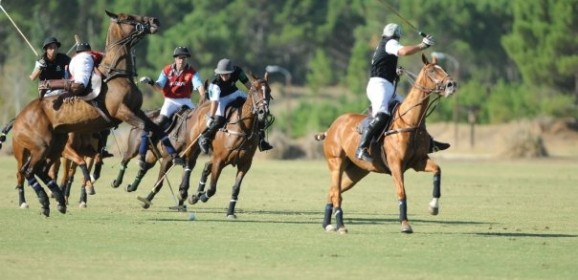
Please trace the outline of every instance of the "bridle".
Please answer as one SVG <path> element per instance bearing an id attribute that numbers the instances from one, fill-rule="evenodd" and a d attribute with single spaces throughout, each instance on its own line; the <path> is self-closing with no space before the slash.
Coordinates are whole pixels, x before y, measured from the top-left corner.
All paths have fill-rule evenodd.
<path id="1" fill-rule="evenodd" d="M 107 82 L 117 77 L 122 76 L 131 77 L 136 76 L 136 57 L 134 49 L 131 48 L 143 38 L 147 34 L 151 33 L 151 23 L 144 23 L 136 20 L 129 16 L 127 19 L 110 18 L 112 22 L 118 25 L 129 25 L 134 26 L 133 30 L 127 35 L 114 42 L 107 42 L 105 49 L 105 53 L 109 53 L 113 48 L 120 47 L 125 47 L 127 50 L 131 49 L 131 53 L 130 53 L 132 65 L 132 70 L 121 69 L 115 68 L 121 58 L 120 52 L 116 53 L 114 59 L 112 59 L 113 63 L 107 64 L 102 64 L 105 69 L 106 69 L 104 82 Z"/>

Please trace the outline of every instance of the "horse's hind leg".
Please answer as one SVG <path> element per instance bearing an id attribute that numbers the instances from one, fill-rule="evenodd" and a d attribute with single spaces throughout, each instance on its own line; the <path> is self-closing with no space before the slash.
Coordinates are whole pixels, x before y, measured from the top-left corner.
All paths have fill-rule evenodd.
<path id="1" fill-rule="evenodd" d="M 48 187 L 51 191 L 54 196 L 54 197 L 58 203 L 57 208 L 62 214 L 66 213 L 66 202 L 63 193 L 58 185 L 55 181 L 54 179 L 50 178 L 47 173 L 43 172 L 38 172 L 37 175 Z"/>
<path id="2" fill-rule="evenodd" d="M 28 208 L 29 208 L 25 198 L 25 194 L 23 185 L 24 181 L 24 178 L 21 172 L 18 172 L 17 175 L 17 184 L 16 189 L 18 193 L 19 199 L 19 207 L 23 209 Z"/>
<path id="3" fill-rule="evenodd" d="M 211 173 L 212 163 L 213 162 L 209 161 L 205 164 L 203 171 L 202 171 L 200 180 L 198 185 L 197 194 L 192 195 L 189 200 L 190 205 L 191 204 L 195 204 L 202 198 L 200 197 L 205 197 L 205 200 L 202 202 L 206 202 L 208 199 L 205 194 L 204 191 L 209 174 Z"/>
<path id="4" fill-rule="evenodd" d="M 49 206 L 50 204 L 48 196 L 44 189 L 40 185 L 37 181 L 33 174 L 29 173 L 25 176 L 27 181 L 29 185 L 35 192 L 36 193 L 40 203 L 41 207 L 41 213 L 47 217 L 51 216 L 50 215 L 50 210 Z"/>
<path id="5" fill-rule="evenodd" d="M 358 183 L 362 179 L 369 174 L 369 171 L 360 168 L 350 162 L 346 162 L 346 166 L 341 175 L 341 184 L 340 189 L 342 193 L 350 189 Z M 344 225 L 343 220 L 343 212 L 341 207 L 335 209 L 334 211 L 332 203 L 328 203 L 326 206 L 324 219 L 323 226 L 327 231 L 331 231 L 334 229 L 331 227 L 326 227 L 331 225 L 331 216 L 333 212 L 335 212 L 336 220 L 336 229 L 341 233 L 347 233 L 347 230 Z"/>

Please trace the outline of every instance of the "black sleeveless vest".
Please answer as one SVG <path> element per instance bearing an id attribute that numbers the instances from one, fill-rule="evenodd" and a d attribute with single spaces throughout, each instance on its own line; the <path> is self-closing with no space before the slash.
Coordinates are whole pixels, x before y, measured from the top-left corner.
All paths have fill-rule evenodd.
<path id="1" fill-rule="evenodd" d="M 393 83 L 397 75 L 396 71 L 398 60 L 398 56 L 390 54 L 385 52 L 385 46 L 388 41 L 394 39 L 391 37 L 383 37 L 380 41 L 378 46 L 375 51 L 372 58 L 371 73 L 371 77 L 380 77 L 385 79 Z"/>

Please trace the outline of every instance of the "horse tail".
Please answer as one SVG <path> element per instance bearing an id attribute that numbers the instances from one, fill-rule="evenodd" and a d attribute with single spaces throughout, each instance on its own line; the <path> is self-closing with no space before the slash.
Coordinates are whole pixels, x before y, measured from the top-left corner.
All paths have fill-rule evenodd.
<path id="1" fill-rule="evenodd" d="M 6 136 L 12 128 L 14 123 L 15 119 L 12 119 L 2 130 L 0 136 L 0 150 L 2 147 L 2 142 L 3 144 L 6 140 Z"/>
<path id="2" fill-rule="evenodd" d="M 326 137 L 327 133 L 325 132 L 317 134 L 314 135 L 314 139 L 317 141 L 323 141 Z"/>

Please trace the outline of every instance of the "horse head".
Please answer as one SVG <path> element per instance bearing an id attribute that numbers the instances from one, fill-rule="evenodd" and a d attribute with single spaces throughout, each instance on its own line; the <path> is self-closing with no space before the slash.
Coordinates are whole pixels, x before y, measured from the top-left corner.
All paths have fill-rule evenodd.
<path id="1" fill-rule="evenodd" d="M 160 27 L 160 22 L 156 17 L 132 15 L 122 13 L 116 14 L 109 11 L 105 11 L 107 15 L 111 18 L 112 23 L 109 29 L 109 36 L 107 39 L 107 48 L 109 44 L 120 45 L 130 44 L 132 46 L 146 35 L 156 33 Z M 121 43 L 111 42 L 112 39 L 123 40 Z"/>
<path id="2" fill-rule="evenodd" d="M 436 93 L 444 97 L 448 97 L 454 94 L 457 89 L 457 84 L 452 77 L 448 75 L 444 69 L 437 64 L 437 58 L 434 57 L 431 63 L 428 60 L 424 54 L 422 54 L 422 59 L 424 66 L 420 74 L 418 75 L 418 81 L 415 82 L 425 91 L 429 93 Z M 420 75 L 423 79 L 419 79 Z"/>
<path id="3" fill-rule="evenodd" d="M 263 79 L 257 78 L 252 72 L 249 76 L 251 83 L 251 87 L 249 91 L 249 94 L 252 101 L 252 112 L 257 115 L 258 122 L 262 122 L 266 121 L 270 114 L 269 107 L 269 102 L 271 98 L 271 89 L 268 82 L 268 73 L 266 73 Z"/>

